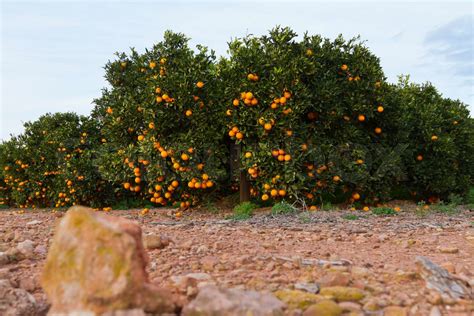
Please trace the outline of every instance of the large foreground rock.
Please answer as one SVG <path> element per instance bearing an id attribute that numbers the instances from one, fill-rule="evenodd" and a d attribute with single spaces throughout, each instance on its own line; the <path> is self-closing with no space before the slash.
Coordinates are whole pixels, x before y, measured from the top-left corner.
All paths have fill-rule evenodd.
<path id="1" fill-rule="evenodd" d="M 142 243 L 140 227 L 134 222 L 126 219 L 110 216 L 82 207 L 72 207 L 58 225 L 53 241 L 48 254 L 42 277 L 42 285 L 52 305 L 50 315 L 57 315 L 75 312 L 89 312 L 93 314 L 98 314 L 113 311 L 141 308 L 148 312 L 157 313 L 174 312 L 174 306 L 171 294 L 148 283 L 148 276 L 145 269 L 148 259 Z"/>
<path id="2" fill-rule="evenodd" d="M 254 291 L 247 291 L 236 289 L 221 289 L 213 285 L 209 285 L 202 288 L 196 298 L 183 309 L 182 316 L 247 316 L 251 315 L 268 316 L 276 316 L 283 315 L 285 304 L 269 293 L 261 293 Z"/>

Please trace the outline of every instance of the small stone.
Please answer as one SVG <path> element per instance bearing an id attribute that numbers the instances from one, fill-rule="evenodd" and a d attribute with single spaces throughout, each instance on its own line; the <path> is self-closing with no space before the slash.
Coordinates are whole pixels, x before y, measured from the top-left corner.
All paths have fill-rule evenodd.
<path id="1" fill-rule="evenodd" d="M 47 253 L 47 249 L 46 247 L 42 245 L 39 245 L 35 247 L 34 252 L 35 253 L 39 255 L 46 255 Z"/>
<path id="2" fill-rule="evenodd" d="M 380 303 L 378 298 L 372 297 L 364 304 L 363 309 L 364 310 L 370 312 L 372 312 L 380 310 L 382 307 Z"/>
<path id="3" fill-rule="evenodd" d="M 303 314 L 303 316 L 338 316 L 342 314 L 342 308 L 337 304 L 333 301 L 329 300 L 323 300 L 309 307 Z"/>
<path id="4" fill-rule="evenodd" d="M 301 290 L 309 293 L 316 294 L 320 291 L 320 288 L 318 284 L 314 283 L 300 283 L 302 282 L 294 284 L 294 288 L 297 290 Z"/>
<path id="5" fill-rule="evenodd" d="M 356 302 L 361 300 L 365 297 L 365 293 L 361 290 L 357 288 L 352 287 L 334 286 L 332 287 L 324 287 L 320 290 L 320 294 L 324 296 L 330 296 L 335 298 L 335 300 L 339 302 L 344 301 L 352 301 Z"/>
<path id="6" fill-rule="evenodd" d="M 441 253 L 450 254 L 454 254 L 459 252 L 459 249 L 455 247 L 440 247 L 438 248 Z"/>
<path id="7" fill-rule="evenodd" d="M 212 285 L 208 285 L 200 289 L 196 298 L 183 308 L 182 315 L 186 316 L 198 315 L 203 316 L 213 316 L 217 315 L 224 316 L 246 316 L 250 315 L 273 316 L 283 315 L 283 310 L 286 305 L 269 293 L 261 293 L 254 291 L 248 291 L 237 289 L 222 289 Z"/>
<path id="8" fill-rule="evenodd" d="M 303 310 L 325 298 L 320 295 L 310 293 L 298 290 L 290 290 L 286 289 L 284 290 L 279 290 L 274 293 L 275 296 L 282 301 L 287 304 L 290 309 L 299 309 Z"/>
<path id="9" fill-rule="evenodd" d="M 356 313 L 361 311 L 362 310 L 362 306 L 360 304 L 353 302 L 341 302 L 338 304 L 344 312 L 349 312 Z"/>
<path id="10" fill-rule="evenodd" d="M 429 316 L 442 316 L 442 314 L 440 310 L 437 306 L 433 306 L 430 311 L 430 312 Z"/>
<path id="11" fill-rule="evenodd" d="M 34 292 L 36 288 L 36 286 L 35 279 L 32 277 L 28 277 L 21 279 L 19 282 L 19 287 L 29 292 Z"/>
<path id="12" fill-rule="evenodd" d="M 150 250 L 157 249 L 163 249 L 169 245 L 170 241 L 169 237 L 163 235 L 159 235 L 154 234 L 150 235 L 145 235 L 143 239 L 145 247 Z"/>
<path id="13" fill-rule="evenodd" d="M 30 258 L 33 256 L 34 250 L 34 242 L 30 240 L 25 240 L 25 241 L 18 243 L 17 248 L 22 255 L 26 258 Z"/>
<path id="14" fill-rule="evenodd" d="M 27 222 L 26 225 L 29 226 L 37 225 L 42 223 L 42 221 L 38 220 L 32 220 L 34 221 Z"/>
<path id="15" fill-rule="evenodd" d="M 219 261 L 217 257 L 211 256 L 207 256 L 203 258 L 202 258 L 200 262 L 203 270 L 206 271 L 213 271 L 215 266 L 217 265 Z"/>
<path id="16" fill-rule="evenodd" d="M 404 316 L 408 315 L 407 311 L 405 308 L 398 306 L 389 306 L 384 309 L 384 316 Z"/>
<path id="17" fill-rule="evenodd" d="M 351 277 L 349 273 L 345 272 L 329 272 L 317 281 L 322 286 L 328 287 L 329 286 L 348 286 L 351 281 Z"/>

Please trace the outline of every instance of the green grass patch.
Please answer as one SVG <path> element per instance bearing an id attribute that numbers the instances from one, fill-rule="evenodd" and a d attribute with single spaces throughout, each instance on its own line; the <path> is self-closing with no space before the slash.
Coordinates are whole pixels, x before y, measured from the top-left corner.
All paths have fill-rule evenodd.
<path id="1" fill-rule="evenodd" d="M 253 216 L 253 212 L 257 207 L 258 206 L 251 202 L 244 202 L 239 204 L 234 207 L 233 212 L 234 214 L 230 218 L 234 220 L 243 220 L 248 219 Z"/>
<path id="2" fill-rule="evenodd" d="M 360 217 L 356 215 L 352 214 L 347 214 L 342 217 L 342 218 L 346 220 L 358 220 Z"/>
<path id="3" fill-rule="evenodd" d="M 393 208 L 387 207 L 377 207 L 372 209 L 372 213 L 379 216 L 393 216 L 397 214 L 397 213 Z"/>
<path id="4" fill-rule="evenodd" d="M 271 215 L 287 214 L 296 212 L 298 209 L 292 205 L 284 201 L 274 204 L 271 210 Z"/>

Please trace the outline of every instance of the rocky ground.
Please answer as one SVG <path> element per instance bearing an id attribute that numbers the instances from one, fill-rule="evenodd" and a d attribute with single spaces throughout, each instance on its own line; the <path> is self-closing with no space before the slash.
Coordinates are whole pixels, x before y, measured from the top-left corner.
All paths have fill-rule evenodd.
<path id="1" fill-rule="evenodd" d="M 113 211 L 109 214 L 136 220 L 142 228 L 150 260 L 148 271 L 152 281 L 173 290 L 186 304 L 194 298 L 199 290 L 198 283 L 215 284 L 221 287 L 270 292 L 285 304 L 284 310 L 286 315 L 335 315 L 343 314 L 365 315 L 474 315 L 474 301 L 469 297 L 454 299 L 428 287 L 416 260 L 417 256 L 423 256 L 450 272 L 451 276 L 471 289 L 474 285 L 474 212 L 467 209 L 451 215 L 436 213 L 417 214 L 411 207 L 403 207 L 397 215 L 388 217 L 374 215 L 369 212 L 329 211 L 272 216 L 266 209 L 258 212 L 249 220 L 239 221 L 227 220 L 225 211 L 215 214 L 205 210 L 184 212 L 182 217 L 176 218 L 170 210 L 152 210 L 146 215 L 141 215 L 139 210 Z M 46 297 L 39 284 L 39 277 L 55 227 L 64 212 L 28 211 L 21 215 L 17 210 L 1 210 L 0 215 L 0 293 L 4 281 L 8 280 L 15 294 L 0 299 L 0 309 L 21 304 L 28 304 L 27 292 L 32 294 L 36 300 L 36 312 L 45 313 L 48 308 Z M 333 311 L 333 314 L 323 314 L 317 310 Z M 346 300 L 340 296 L 353 296 Z"/>

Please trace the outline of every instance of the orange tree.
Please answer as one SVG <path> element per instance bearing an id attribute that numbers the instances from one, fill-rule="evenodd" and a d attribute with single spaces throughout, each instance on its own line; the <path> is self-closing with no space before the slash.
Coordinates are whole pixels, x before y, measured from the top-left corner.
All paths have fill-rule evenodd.
<path id="1" fill-rule="evenodd" d="M 106 183 L 100 178 L 98 171 L 94 166 L 95 152 L 98 142 L 98 130 L 96 122 L 88 118 L 71 113 L 46 114 L 36 121 L 26 123 L 24 133 L 2 144 L 2 151 L 0 155 L 0 162 L 3 167 L 3 175 L 7 190 L 10 194 L 9 204 L 22 207 L 61 207 L 75 204 L 96 205 L 106 199 L 108 195 Z"/>
<path id="2" fill-rule="evenodd" d="M 427 199 L 432 202 L 448 197 L 449 193 L 465 194 L 474 179 L 474 126 L 466 105 L 460 102 L 442 97 L 433 85 L 427 84 L 421 85 L 409 83 L 408 77 L 402 77 L 397 85 L 392 85 L 387 95 L 388 103 L 396 104 L 399 108 L 398 134 L 393 136 L 408 146 L 403 155 L 403 163 L 406 177 L 402 183 L 412 196 L 418 199 Z"/>
<path id="3" fill-rule="evenodd" d="M 224 144 L 223 125 L 220 116 L 224 105 L 220 101 L 214 63 L 215 56 L 204 47 L 199 46 L 196 53 L 188 47 L 188 39 L 183 35 L 170 32 L 165 32 L 164 40 L 142 54 L 132 50 L 130 54 L 118 54 L 118 59 L 106 64 L 106 77 L 111 87 L 104 90 L 101 98 L 95 100 L 96 107 L 92 115 L 99 120 L 102 127 L 103 143 L 101 147 L 100 171 L 107 180 L 114 184 L 118 193 L 122 198 L 131 197 L 143 199 L 158 205 L 164 205 L 180 202 L 183 207 L 188 206 L 204 194 L 212 192 L 220 182 L 226 180 L 227 149 Z"/>
<path id="4" fill-rule="evenodd" d="M 385 85 L 383 73 L 376 57 L 356 39 L 346 42 L 340 37 L 334 41 L 306 35 L 300 43 L 295 40 L 296 34 L 289 29 L 276 28 L 267 36 L 246 38 L 233 41 L 229 47 L 230 59 L 221 61 L 220 65 L 223 81 L 229 137 L 242 146 L 241 164 L 253 184 L 252 192 L 264 201 L 282 198 L 304 198 L 315 208 L 316 203 L 322 199 L 346 198 L 354 202 L 366 198 L 368 202 L 388 197 L 388 193 L 400 170 L 400 157 L 394 157 L 403 148 L 393 148 L 389 135 L 396 126 L 389 118 L 398 115 L 395 106 L 388 110 L 384 104 Z"/>

